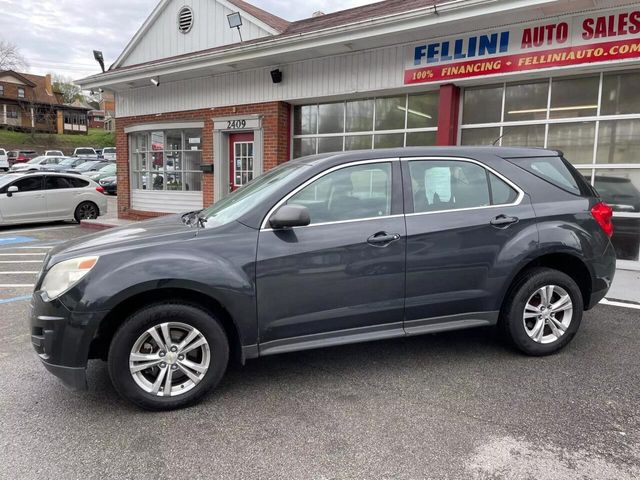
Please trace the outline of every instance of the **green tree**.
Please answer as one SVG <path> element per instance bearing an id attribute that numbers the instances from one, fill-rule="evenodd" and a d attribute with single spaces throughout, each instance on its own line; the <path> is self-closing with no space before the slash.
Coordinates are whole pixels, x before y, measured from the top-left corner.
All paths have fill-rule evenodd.
<path id="1" fill-rule="evenodd" d="M 54 91 L 60 92 L 63 96 L 64 102 L 70 104 L 77 100 L 85 101 L 85 98 L 80 87 L 72 82 L 69 78 L 61 76 L 54 76 L 53 83 L 53 87 Z"/>

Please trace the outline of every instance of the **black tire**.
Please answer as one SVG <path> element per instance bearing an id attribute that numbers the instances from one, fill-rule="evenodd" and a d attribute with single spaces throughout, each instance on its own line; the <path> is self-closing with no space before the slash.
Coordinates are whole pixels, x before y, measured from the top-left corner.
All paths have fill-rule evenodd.
<path id="1" fill-rule="evenodd" d="M 168 302 L 151 305 L 134 313 L 123 323 L 114 336 L 111 342 L 108 355 L 108 369 L 111 380 L 117 392 L 124 398 L 144 409 L 154 411 L 178 409 L 195 403 L 204 395 L 219 384 L 226 370 L 229 356 L 229 345 L 224 329 L 214 316 L 196 306 L 188 304 Z M 144 332 L 154 326 L 166 322 L 176 322 L 188 325 L 198 330 L 208 342 L 210 355 L 209 367 L 200 381 L 191 390 L 176 396 L 159 396 L 145 391 L 134 380 L 129 368 L 129 357 L 134 344 Z"/>
<path id="2" fill-rule="evenodd" d="M 94 219 L 98 218 L 99 214 L 99 209 L 95 203 L 88 201 L 79 204 L 76 208 L 74 214 L 74 218 L 76 222 L 80 223 L 81 220 L 86 219 Z"/>
<path id="3" fill-rule="evenodd" d="M 526 271 L 517 278 L 504 301 L 501 312 L 499 324 L 508 340 L 518 349 L 527 355 L 538 356 L 550 355 L 560 350 L 570 342 L 577 332 L 581 322 L 584 304 L 580 288 L 572 278 L 562 272 L 548 268 L 537 267 Z M 545 344 L 534 341 L 527 333 L 524 318 L 525 307 L 531 296 L 540 288 L 549 285 L 559 286 L 567 292 L 572 302 L 572 315 L 570 323 L 563 335 L 550 343 Z"/>

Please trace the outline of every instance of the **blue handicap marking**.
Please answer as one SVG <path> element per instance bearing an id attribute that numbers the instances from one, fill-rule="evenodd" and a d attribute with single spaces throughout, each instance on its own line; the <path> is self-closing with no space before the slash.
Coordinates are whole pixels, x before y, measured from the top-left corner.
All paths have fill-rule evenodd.
<path id="1" fill-rule="evenodd" d="M 36 239 L 29 237 L 20 236 L 17 236 L 13 237 L 0 237 L 0 246 L 18 244 L 23 243 L 27 243 L 35 241 Z"/>

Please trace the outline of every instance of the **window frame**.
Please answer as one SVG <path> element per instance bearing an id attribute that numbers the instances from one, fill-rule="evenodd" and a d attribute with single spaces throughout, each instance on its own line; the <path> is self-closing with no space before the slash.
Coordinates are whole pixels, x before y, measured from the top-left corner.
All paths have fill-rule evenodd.
<path id="1" fill-rule="evenodd" d="M 448 213 L 486 209 L 511 207 L 520 205 L 525 195 L 524 191 L 515 183 L 499 172 L 484 163 L 477 160 L 465 157 L 427 156 L 429 157 L 410 157 L 402 158 L 403 187 L 404 193 L 405 215 L 410 216 L 426 215 Z M 476 207 L 465 207 L 440 210 L 436 210 L 425 212 L 416 212 L 414 204 L 413 189 L 409 167 L 409 163 L 413 161 L 456 162 L 465 162 L 477 165 L 484 169 L 488 185 L 488 189 L 491 202 L 493 198 L 488 172 L 494 175 L 516 191 L 518 195 L 513 203 L 480 206 Z"/>
<path id="2" fill-rule="evenodd" d="M 26 91 L 24 87 L 18 87 L 17 90 L 17 98 L 22 99 L 26 98 Z"/>
<path id="3" fill-rule="evenodd" d="M 31 178 L 40 178 L 40 190 L 32 190 L 26 191 L 20 190 L 14 193 L 27 193 L 36 192 L 40 191 L 40 192 L 44 193 L 44 175 L 38 174 L 31 174 L 17 179 L 3 187 L 0 194 L 6 194 L 9 187 L 16 185 L 19 182 Z"/>
<path id="4" fill-rule="evenodd" d="M 279 208 L 287 203 L 289 199 L 311 184 L 323 177 L 336 171 L 356 166 L 380 163 L 391 163 L 391 212 L 389 215 L 318 223 L 304 226 L 292 227 L 292 229 L 307 228 L 330 225 L 367 221 L 399 217 L 403 216 L 404 212 L 397 213 L 398 206 L 402 211 L 402 193 L 403 189 L 401 180 L 400 167 L 400 158 L 396 157 L 386 158 L 363 160 L 350 162 L 330 167 L 316 174 L 288 193 L 279 200 L 266 214 L 261 223 L 260 231 L 275 231 L 269 225 L 269 219 Z"/>

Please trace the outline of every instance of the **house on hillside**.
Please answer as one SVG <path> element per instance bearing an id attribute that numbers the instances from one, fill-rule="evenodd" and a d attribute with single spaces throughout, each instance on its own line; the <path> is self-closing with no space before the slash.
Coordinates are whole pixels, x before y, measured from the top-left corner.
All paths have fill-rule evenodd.
<path id="1" fill-rule="evenodd" d="M 51 75 L 42 76 L 3 70 L 0 74 L 0 128 L 9 128 L 22 131 L 33 131 L 45 133 L 66 133 L 87 134 L 87 112 L 91 109 L 84 106 L 65 105 L 61 93 L 54 91 L 52 83 Z"/>

